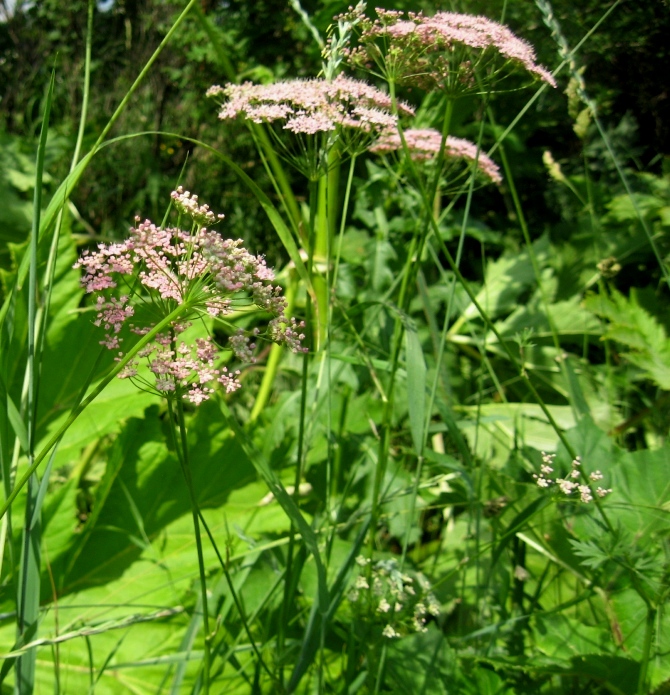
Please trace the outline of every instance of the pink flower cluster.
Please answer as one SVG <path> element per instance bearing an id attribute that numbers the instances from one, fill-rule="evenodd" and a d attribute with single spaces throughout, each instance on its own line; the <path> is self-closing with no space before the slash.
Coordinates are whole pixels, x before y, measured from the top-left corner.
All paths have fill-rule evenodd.
<path id="1" fill-rule="evenodd" d="M 155 389 L 163 394 L 180 389 L 191 402 L 197 404 L 208 398 L 214 390 L 208 384 L 217 381 L 229 392 L 238 389 L 237 373 L 214 367 L 220 354 L 210 339 L 198 339 L 191 345 L 178 337 L 191 325 L 187 319 L 207 314 L 220 320 L 240 305 L 251 303 L 271 314 L 268 330 L 270 340 L 284 344 L 294 351 L 302 351 L 302 323 L 285 317 L 286 302 L 279 286 L 273 285 L 274 275 L 262 256 L 254 256 L 242 246 L 242 241 L 226 239 L 202 226 L 200 221 L 216 219 L 208 207 L 198 205 L 197 197 L 179 189 L 172 194 L 178 208 L 190 216 L 196 224 L 195 232 L 187 232 L 177 228 L 160 228 L 148 220 L 131 229 L 129 237 L 124 242 L 98 245 L 97 251 L 84 251 L 74 267 L 83 269 L 82 285 L 88 293 L 106 293 L 98 297 L 96 325 L 105 327 L 106 335 L 101 344 L 112 350 L 119 350 L 122 342 L 121 331 L 126 324 L 134 334 L 145 335 L 179 305 L 185 305 L 184 314 L 155 337 L 120 374 L 120 378 L 137 378 L 139 359 L 146 359 L 149 369 L 155 376 Z M 238 358 L 252 362 L 255 345 L 241 330 L 230 339 L 230 347 Z M 139 326 L 130 323 L 140 305 L 150 309 L 152 323 Z M 126 293 L 114 292 L 120 283 L 126 286 Z"/>
<path id="2" fill-rule="evenodd" d="M 464 139 L 448 136 L 444 148 L 444 155 L 447 160 L 464 160 L 469 164 L 477 163 L 478 171 L 492 182 L 498 184 L 502 181 L 498 165 L 486 155 L 477 149 L 476 145 L 469 141 Z M 440 150 L 442 139 L 441 133 L 434 129 L 407 129 L 403 134 L 408 148 L 413 159 L 420 160 L 428 160 L 437 156 Z M 382 135 L 374 145 L 369 148 L 371 152 L 382 154 L 402 150 L 403 146 L 399 133 L 395 132 L 389 132 Z"/>
<path id="3" fill-rule="evenodd" d="M 555 455 L 542 452 L 542 463 L 540 469 L 540 475 L 533 474 L 536 484 L 543 489 L 556 485 L 562 494 L 569 496 L 578 491 L 580 499 L 584 504 L 593 501 L 593 491 L 590 484 L 582 484 L 578 482 L 582 475 L 580 468 L 581 464 L 580 456 L 572 461 L 571 471 L 566 477 L 553 479 L 548 477 L 554 472 L 553 464 Z M 611 493 L 613 489 L 607 489 L 599 486 L 594 490 L 597 496 L 602 498 Z M 603 476 L 597 469 L 588 476 L 591 483 L 602 480 Z"/>
<path id="4" fill-rule="evenodd" d="M 284 123 L 283 128 L 296 133 L 309 135 L 334 131 L 338 128 L 354 128 L 370 134 L 396 128 L 397 118 L 391 113 L 392 105 L 389 96 L 367 83 L 340 75 L 332 81 L 320 79 L 299 79 L 266 85 L 255 85 L 249 82 L 239 85 L 213 86 L 207 91 L 207 96 L 224 96 L 226 100 L 219 113 L 219 119 L 229 119 L 241 116 L 257 123 L 280 121 Z M 399 103 L 398 108 L 401 113 L 411 115 L 414 111 L 407 105 Z"/>
<path id="5" fill-rule="evenodd" d="M 384 76 L 400 83 L 413 84 L 425 89 L 440 89 L 453 93 L 477 91 L 484 82 L 489 86 L 511 69 L 520 68 L 555 87 L 554 77 L 544 68 L 536 63 L 535 52 L 529 44 L 516 36 L 505 26 L 483 17 L 449 12 L 439 12 L 433 16 L 410 12 L 405 17 L 402 12 L 377 8 L 377 20 L 362 20 L 354 9 L 361 31 L 359 46 L 348 51 L 347 59 L 353 65 L 370 68 L 372 62 L 376 63 Z"/>

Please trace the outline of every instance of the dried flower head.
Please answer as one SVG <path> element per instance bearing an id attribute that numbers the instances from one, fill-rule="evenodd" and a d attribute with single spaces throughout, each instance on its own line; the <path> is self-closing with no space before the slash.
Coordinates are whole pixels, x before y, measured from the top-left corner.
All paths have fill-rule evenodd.
<path id="1" fill-rule="evenodd" d="M 311 176 L 321 172 L 326 160 L 328 150 L 337 140 L 348 152 L 359 152 L 379 133 L 397 128 L 397 116 L 392 113 L 392 102 L 388 95 L 367 83 L 340 75 L 332 81 L 321 79 L 302 79 L 283 81 L 268 85 L 240 84 L 229 84 L 224 87 L 214 86 L 207 91 L 208 96 L 226 98 L 219 113 L 221 120 L 242 117 L 257 123 L 274 123 L 293 133 L 298 139 L 295 147 L 273 130 L 288 160 Z M 411 115 L 413 110 L 405 104 L 398 104 L 399 113 Z"/>
<path id="2" fill-rule="evenodd" d="M 476 164 L 478 172 L 489 182 L 497 184 L 501 183 L 502 179 L 499 168 L 491 158 L 479 151 L 475 144 L 465 139 L 448 136 L 444 144 L 443 155 L 447 166 L 453 165 L 459 162 L 464 162 L 470 166 Z M 432 129 L 407 129 L 402 135 L 412 158 L 416 160 L 431 160 L 438 156 L 442 146 L 442 137 L 439 131 Z M 380 137 L 374 145 L 369 148 L 371 152 L 383 154 L 404 149 L 399 132 L 387 132 Z"/>
<path id="3" fill-rule="evenodd" d="M 347 57 L 349 64 L 372 71 L 392 82 L 416 86 L 428 90 L 438 89 L 454 95 L 498 88 L 498 83 L 515 70 L 524 70 L 534 77 L 555 86 L 554 78 L 546 69 L 536 63 L 535 52 L 529 44 L 516 36 L 505 26 L 483 17 L 441 11 L 432 16 L 411 12 L 404 16 L 402 12 L 377 8 L 375 21 L 355 18 L 360 34 L 358 45 L 348 51 Z"/>
<path id="4" fill-rule="evenodd" d="M 283 316 L 287 305 L 279 286 L 273 285 L 274 275 L 261 256 L 254 256 L 243 247 L 241 240 L 224 239 L 217 233 L 206 229 L 202 224 L 218 219 L 207 206 L 198 204 L 197 197 L 179 189 L 171 194 L 178 209 L 193 219 L 195 229 L 189 232 L 176 228 L 160 228 L 147 219 L 131 229 L 129 237 L 123 242 L 98 245 L 97 251 L 84 251 L 74 267 L 85 270 L 81 282 L 88 293 L 98 293 L 96 325 L 104 327 L 106 334 L 100 344 L 118 352 L 117 361 L 124 357 L 122 329 L 127 325 L 133 335 L 144 336 L 163 323 L 153 340 L 141 348 L 119 374 L 119 378 L 132 378 L 164 395 L 179 393 L 196 405 L 209 398 L 217 381 L 228 393 L 239 388 L 238 373 L 218 366 L 220 351 L 210 337 L 186 340 L 183 335 L 195 318 L 208 316 L 221 320 L 240 307 L 254 305 L 272 315 L 267 332 L 271 340 L 285 344 L 294 351 L 302 351 L 302 324 Z M 229 346 L 237 357 L 252 362 L 257 330 L 250 335 L 238 331 L 230 340 Z M 152 384 L 140 377 L 139 367 L 143 359 L 155 379 Z"/>

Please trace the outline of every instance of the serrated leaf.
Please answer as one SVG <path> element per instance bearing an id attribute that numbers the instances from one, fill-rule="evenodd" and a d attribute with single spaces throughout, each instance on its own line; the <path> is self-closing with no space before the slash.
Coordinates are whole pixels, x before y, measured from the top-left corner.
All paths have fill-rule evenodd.
<path id="1" fill-rule="evenodd" d="M 610 557 L 592 541 L 580 541 L 571 539 L 569 540 L 575 554 L 582 558 L 581 564 L 596 569 L 607 561 Z"/>
<path id="2" fill-rule="evenodd" d="M 670 390 L 670 342 L 662 325 L 637 302 L 634 291 L 628 299 L 619 292 L 613 291 L 610 297 L 599 295 L 590 297 L 585 300 L 586 307 L 595 314 L 609 320 L 610 324 L 603 338 L 616 340 L 632 350 L 624 356 L 631 362 L 647 373 L 645 375 L 663 389 Z"/>

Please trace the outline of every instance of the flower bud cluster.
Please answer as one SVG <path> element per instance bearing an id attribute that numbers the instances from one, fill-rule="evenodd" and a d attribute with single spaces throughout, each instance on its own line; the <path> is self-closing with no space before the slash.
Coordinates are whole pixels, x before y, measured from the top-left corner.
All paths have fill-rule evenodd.
<path id="1" fill-rule="evenodd" d="M 122 330 L 127 325 L 132 335 L 145 335 L 177 308 L 184 306 L 183 315 L 171 322 L 125 366 L 118 377 L 139 379 L 140 360 L 144 360 L 155 379 L 155 384 L 142 384 L 164 395 L 177 391 L 196 405 L 209 398 L 213 392 L 212 384 L 218 382 L 228 394 L 240 387 L 237 374 L 216 366 L 220 351 L 209 337 L 189 343 L 179 336 L 191 325 L 187 319 L 206 315 L 222 320 L 240 306 L 252 304 L 272 315 L 267 332 L 270 340 L 286 345 L 295 352 L 302 352 L 303 324 L 284 316 L 286 301 L 279 286 L 273 284 L 274 274 L 261 256 L 254 256 L 243 247 L 241 240 L 224 239 L 218 233 L 208 230 L 202 223 L 221 218 L 210 211 L 207 205 L 199 205 L 197 197 L 179 188 L 171 194 L 179 211 L 191 217 L 197 227 L 191 233 L 177 228 L 160 228 L 147 219 L 132 229 L 124 242 L 98 245 L 97 251 L 84 251 L 74 267 L 83 269 L 82 285 L 88 293 L 98 293 L 95 325 L 103 327 L 107 334 L 100 343 L 109 349 L 118 351 L 117 361 L 124 358 Z M 229 347 L 239 359 L 253 363 L 255 344 L 241 330 L 229 340 Z M 150 309 L 151 322 L 135 325 L 139 306 Z M 254 339 L 261 332 L 256 329 L 252 333 Z M 119 292 L 119 286 L 125 286 L 126 292 Z"/>
<path id="2" fill-rule="evenodd" d="M 170 194 L 178 211 L 189 216 L 197 225 L 204 226 L 209 226 L 225 218 L 223 214 L 215 215 L 209 208 L 207 204 L 200 206 L 198 204 L 198 196 L 189 192 L 184 190 L 182 186 L 180 186 Z"/>
<path id="3" fill-rule="evenodd" d="M 613 489 L 605 489 L 599 485 L 594 491 L 591 484 L 603 479 L 602 473 L 597 469 L 588 476 L 590 483 L 586 484 L 578 482 L 582 478 L 581 459 L 578 455 L 572 462 L 571 469 L 565 478 L 554 478 L 549 477 L 554 471 L 553 467 L 555 455 L 542 452 L 542 463 L 540 469 L 540 474 L 533 474 L 536 484 L 542 488 L 557 487 L 563 495 L 570 496 L 576 492 L 583 503 L 592 502 L 594 493 L 601 498 L 611 493 Z"/>
<path id="4" fill-rule="evenodd" d="M 395 559 L 379 561 L 372 565 L 370 559 L 360 556 L 356 560 L 359 572 L 347 597 L 355 612 L 369 621 L 372 613 L 372 621 L 384 626 L 380 634 L 388 638 L 398 637 L 416 632 L 425 632 L 428 616 L 437 617 L 440 613 L 440 605 L 430 590 L 430 584 L 422 573 L 401 572 Z"/>

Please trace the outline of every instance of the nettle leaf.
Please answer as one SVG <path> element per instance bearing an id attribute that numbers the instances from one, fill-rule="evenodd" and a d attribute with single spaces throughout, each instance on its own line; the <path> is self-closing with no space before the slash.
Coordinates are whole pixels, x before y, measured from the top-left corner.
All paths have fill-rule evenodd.
<path id="1" fill-rule="evenodd" d="M 628 299 L 620 293 L 614 291 L 610 297 L 600 295 L 589 297 L 585 300 L 586 307 L 595 314 L 609 320 L 610 324 L 603 338 L 615 340 L 632 349 L 625 356 L 630 362 L 644 371 L 646 376 L 663 389 L 670 390 L 670 343 L 663 326 L 638 303 L 634 291 Z"/>

